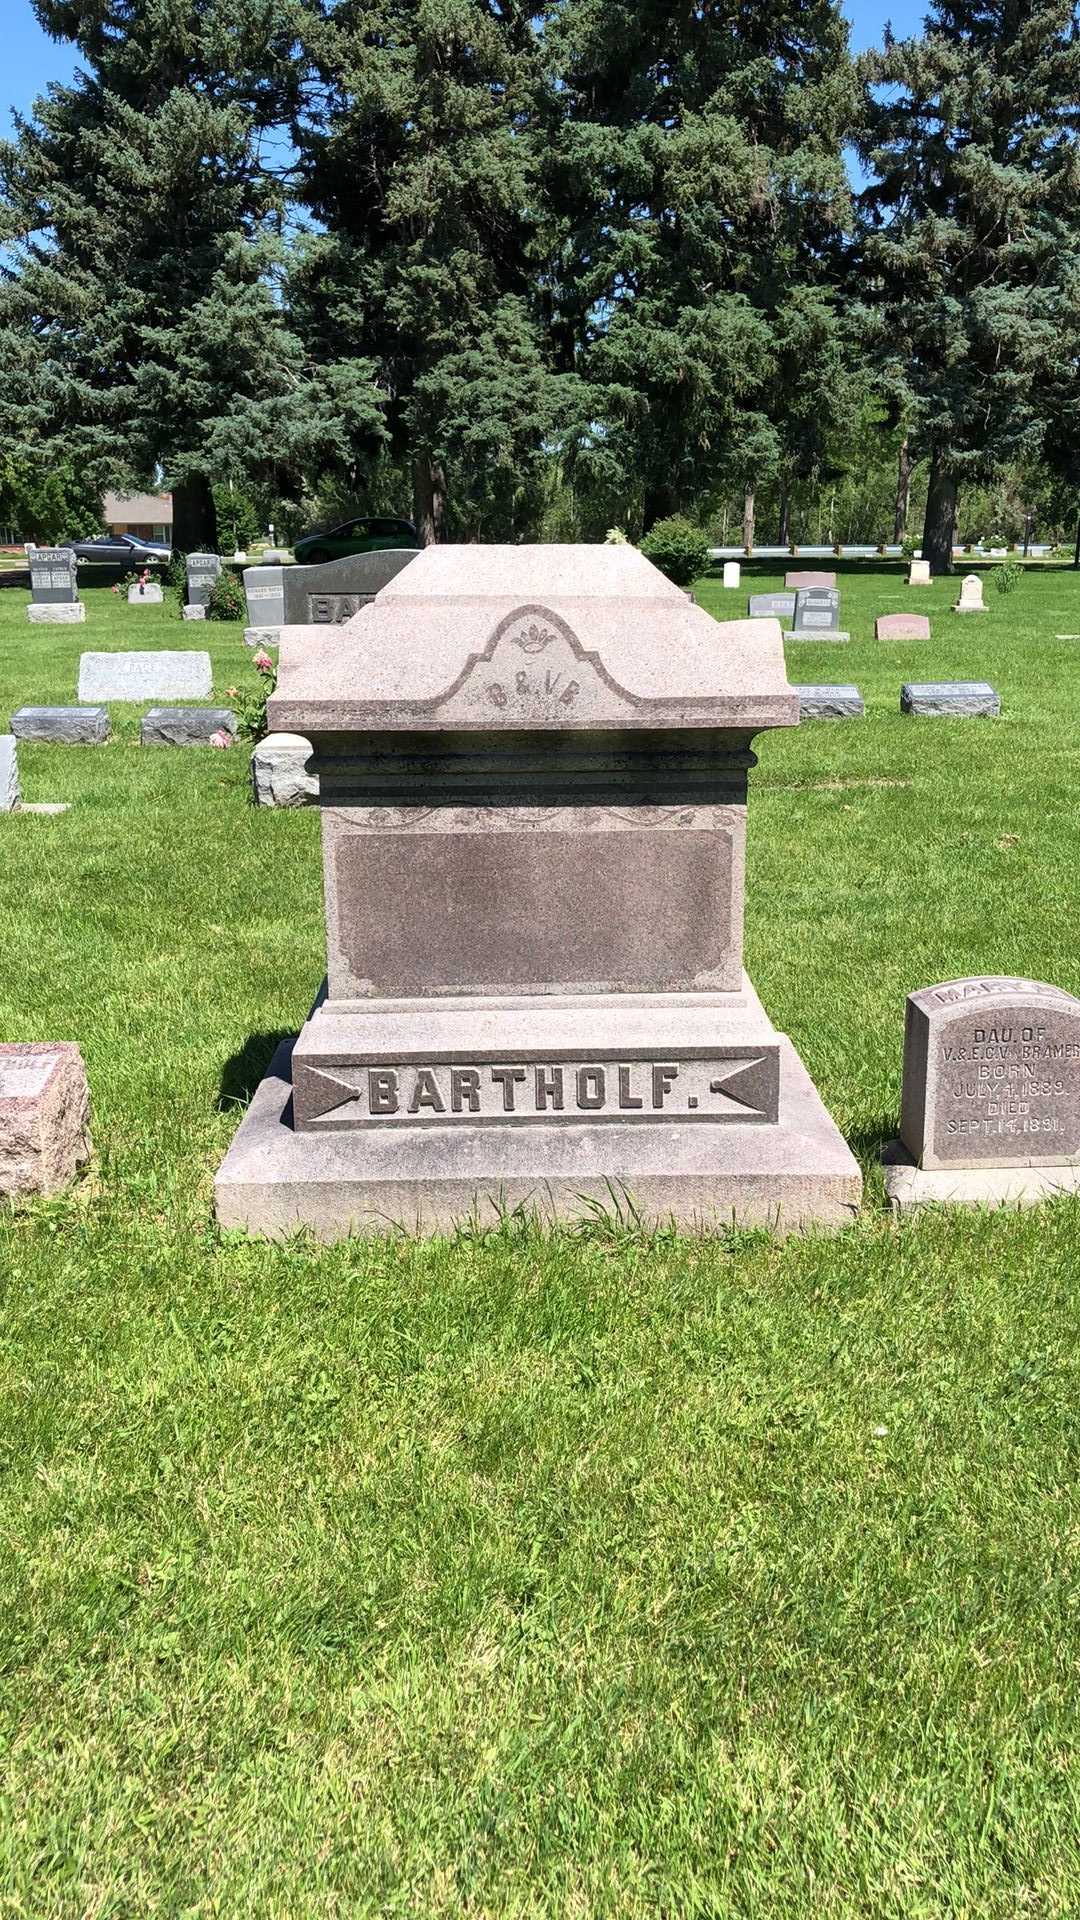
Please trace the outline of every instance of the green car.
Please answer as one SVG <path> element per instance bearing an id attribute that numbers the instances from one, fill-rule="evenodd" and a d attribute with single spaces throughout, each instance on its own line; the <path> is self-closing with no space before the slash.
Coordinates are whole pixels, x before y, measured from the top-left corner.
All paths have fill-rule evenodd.
<path id="1" fill-rule="evenodd" d="M 325 531 L 308 535 L 294 543 L 293 550 L 297 564 L 316 564 L 356 554 L 392 549 L 412 549 L 420 547 L 415 525 L 405 519 L 377 518 L 357 518 Z"/>

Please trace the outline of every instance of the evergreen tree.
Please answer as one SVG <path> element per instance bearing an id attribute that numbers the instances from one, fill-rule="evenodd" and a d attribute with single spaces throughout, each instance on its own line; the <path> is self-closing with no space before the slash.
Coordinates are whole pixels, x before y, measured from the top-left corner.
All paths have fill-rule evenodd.
<path id="1" fill-rule="evenodd" d="M 289 0 L 33 0 L 39 22 L 52 36 L 73 41 L 85 62 L 71 86 L 53 86 L 0 151 L 0 235 L 8 249 L 0 286 L 0 348 L 5 366 L 0 425 L 9 448 L 71 456 L 98 486 L 171 485 L 174 498 L 174 542 L 179 550 L 216 544 L 212 481 L 265 476 L 302 455 L 318 436 L 320 395 L 285 324 L 273 283 L 282 197 L 260 154 L 265 132 L 295 108 Z M 368 395 L 366 424 L 377 434 L 377 418 Z"/>
<path id="2" fill-rule="evenodd" d="M 534 125 L 542 84 L 537 0 L 314 0 L 304 38 L 321 90 L 318 106 L 296 124 L 304 201 L 320 227 L 302 247 L 290 282 L 290 312 L 311 352 L 345 376 L 353 366 L 375 367 L 391 459 L 412 472 L 415 516 L 425 543 L 439 538 L 451 523 L 458 534 L 512 537 L 534 492 L 551 438 L 564 427 L 568 385 L 552 375 L 536 310 Z"/>
<path id="3" fill-rule="evenodd" d="M 836 423 L 850 408 L 839 299 L 849 195 L 841 150 L 858 102 L 843 16 L 834 0 L 696 0 L 565 0 L 549 34 L 558 87 L 545 176 L 554 213 L 550 276 L 553 322 L 563 363 L 600 392 L 605 431 L 579 452 L 579 465 L 596 458 L 621 470 L 626 491 L 638 490 L 644 524 L 692 503 L 737 472 L 748 489 L 770 477 L 793 479 L 813 470 Z"/>
<path id="4" fill-rule="evenodd" d="M 875 88 L 862 145 L 872 184 L 863 197 L 870 338 L 881 374 L 909 421 L 913 449 L 931 462 L 923 550 L 935 573 L 951 569 L 958 487 L 1033 454 L 1042 439 L 1056 370 L 1060 369 L 1069 277 L 1075 275 L 1080 239 L 1076 210 L 1080 188 L 1080 37 L 1073 0 L 935 0 L 922 39 L 893 40 L 863 62 L 865 78 Z"/>

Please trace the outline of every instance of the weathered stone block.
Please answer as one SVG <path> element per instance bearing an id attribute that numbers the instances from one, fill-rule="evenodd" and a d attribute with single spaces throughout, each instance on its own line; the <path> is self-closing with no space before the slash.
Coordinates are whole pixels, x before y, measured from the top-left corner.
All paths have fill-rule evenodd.
<path id="1" fill-rule="evenodd" d="M 310 742 L 298 734 L 269 734 L 255 746 L 251 762 L 253 797 L 256 805 L 283 808 L 313 804 L 319 797 L 319 778 L 309 767 L 313 750 Z"/>
<path id="2" fill-rule="evenodd" d="M 155 707 L 146 714 L 141 725 L 140 741 L 143 747 L 193 747 L 222 745 L 221 741 L 214 738 L 216 734 L 227 736 L 230 742 L 235 738 L 237 727 L 236 716 L 231 710 L 209 707 Z"/>
<path id="3" fill-rule="evenodd" d="M 922 717 L 997 717 L 1000 713 L 1000 696 L 988 683 L 968 682 L 946 683 L 906 683 L 901 687 L 900 708 L 902 713 Z"/>
<path id="4" fill-rule="evenodd" d="M 931 636 L 930 622 L 927 616 L 903 612 L 898 612 L 878 616 L 875 629 L 877 639 L 887 641 L 928 640 Z"/>
<path id="5" fill-rule="evenodd" d="M 20 802 L 20 787 L 17 762 L 17 745 L 14 735 L 0 736 L 0 813 L 10 812 L 16 809 Z"/>
<path id="6" fill-rule="evenodd" d="M 281 635 L 281 627 L 267 627 L 263 628 L 251 627 L 244 630 L 244 641 L 247 646 L 254 649 L 261 647 L 277 649 L 280 645 Z"/>
<path id="7" fill-rule="evenodd" d="M 182 618 L 186 621 L 206 621 L 206 605 L 199 603 L 185 605 L 182 609 Z"/>
<path id="8" fill-rule="evenodd" d="M 210 697 L 212 690 L 211 658 L 207 652 L 179 651 L 131 652 L 83 653 L 80 663 L 78 698 L 82 701 L 202 700 Z"/>
<path id="9" fill-rule="evenodd" d="M 800 720 L 817 719 L 840 719 L 864 716 L 865 710 L 863 699 L 857 686 L 851 685 L 795 685 L 792 690 L 799 696 Z"/>
<path id="10" fill-rule="evenodd" d="M 72 1043 L 0 1044 L 0 1193 L 11 1195 L 52 1194 L 64 1189 L 89 1153 L 89 1089 L 80 1050 Z"/>
<path id="11" fill-rule="evenodd" d="M 30 624 L 83 624 L 86 618 L 86 607 L 84 602 L 31 603 L 27 608 L 27 616 Z"/>
<path id="12" fill-rule="evenodd" d="M 20 739 L 29 742 L 68 745 L 103 745 L 111 738 L 108 710 L 101 706 L 71 707 L 49 707 L 23 706 L 11 716 L 12 732 Z"/>

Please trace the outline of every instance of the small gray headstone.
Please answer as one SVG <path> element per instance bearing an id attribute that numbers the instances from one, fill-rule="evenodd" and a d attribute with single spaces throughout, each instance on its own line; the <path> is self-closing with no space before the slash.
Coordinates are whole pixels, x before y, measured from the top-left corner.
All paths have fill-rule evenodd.
<path id="1" fill-rule="evenodd" d="M 920 716 L 971 717 L 987 716 L 994 717 L 1000 715 L 1000 696 L 988 683 L 970 682 L 945 682 L 941 683 L 906 683 L 901 687 L 900 710 L 905 714 Z"/>
<path id="2" fill-rule="evenodd" d="M 187 556 L 187 603 L 205 607 L 209 600 L 211 590 L 222 569 L 221 556 L 205 553 L 192 553 Z"/>
<path id="3" fill-rule="evenodd" d="M 161 585 L 153 582 L 148 582 L 144 585 L 134 584 L 129 587 L 127 598 L 129 605 L 140 605 L 161 604 L 163 600 L 163 593 Z"/>
<path id="4" fill-rule="evenodd" d="M 245 568 L 243 580 L 247 602 L 249 627 L 281 627 L 285 619 L 285 591 L 283 581 L 283 568 L 279 566 L 263 565 Z"/>
<path id="5" fill-rule="evenodd" d="M 799 590 L 796 595 L 793 629 L 795 635 L 813 634 L 818 635 L 834 633 L 838 630 L 840 597 L 836 587 L 807 587 Z"/>
<path id="6" fill-rule="evenodd" d="M 371 600 L 417 556 L 413 549 L 389 549 L 351 556 L 314 566 L 293 566 L 282 569 L 284 592 L 284 625 L 343 624 Z"/>
<path id="7" fill-rule="evenodd" d="M 865 710 L 863 699 L 857 686 L 851 685 L 795 685 L 792 690 L 799 696 L 800 720 L 815 719 L 839 719 L 864 716 Z"/>
<path id="8" fill-rule="evenodd" d="M 187 604 L 182 609 L 182 618 L 186 621 L 206 621 L 206 607 L 200 604 L 196 605 Z"/>
<path id="9" fill-rule="evenodd" d="M 12 735 L 2 735 L 0 739 L 0 813 L 10 812 L 18 807 L 20 800 L 20 788 L 18 772 L 16 738 Z"/>
<path id="10" fill-rule="evenodd" d="M 33 547 L 29 555 L 32 597 L 34 604 L 70 604 L 76 601 L 76 560 L 70 549 Z"/>
<path id="11" fill-rule="evenodd" d="M 202 700 L 211 697 L 212 675 L 210 656 L 205 652 L 131 652 L 119 653 L 84 653 L 80 662 L 78 697 L 83 702 L 107 701 Z"/>
<path id="12" fill-rule="evenodd" d="M 237 727 L 236 716 L 231 710 L 209 707 L 157 707 L 150 710 L 142 721 L 140 738 L 142 746 L 195 747 L 223 744 L 212 737 L 216 734 L 227 735 L 230 742 L 235 739 Z"/>
<path id="13" fill-rule="evenodd" d="M 267 736 L 255 746 L 251 761 L 253 796 L 255 805 L 282 808 L 297 807 L 317 802 L 319 795 L 318 776 L 308 768 L 313 752 L 310 740 L 295 734 L 280 733 Z"/>
<path id="14" fill-rule="evenodd" d="M 789 622 L 794 618 L 796 598 L 795 591 L 760 594 L 751 596 L 748 603 L 748 618 L 776 618 L 784 622 Z"/>
<path id="15" fill-rule="evenodd" d="M 97 745 L 106 743 L 111 735 L 107 708 L 100 706 L 50 708 L 24 705 L 11 716 L 11 727 L 17 738 L 31 742 L 70 745 Z"/>
<path id="16" fill-rule="evenodd" d="M 1080 999 L 1045 983 L 991 976 L 942 983 L 908 995 L 905 1028 L 901 1139 L 917 1165 L 925 1169 L 1057 1165 L 1075 1161 L 1080 1154 Z"/>

